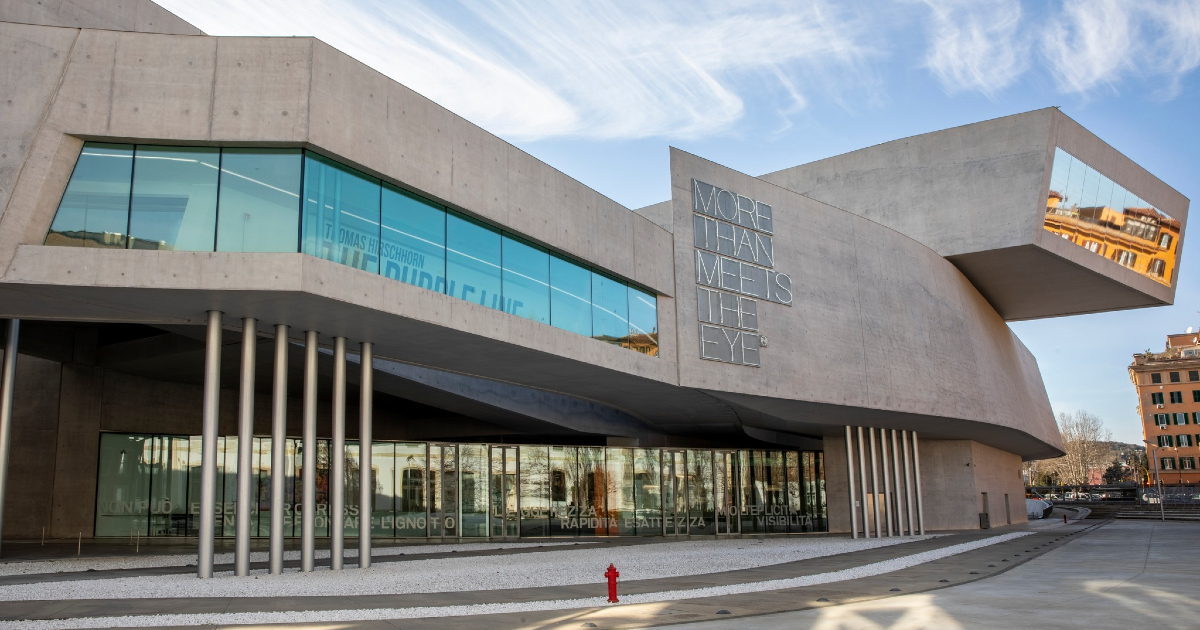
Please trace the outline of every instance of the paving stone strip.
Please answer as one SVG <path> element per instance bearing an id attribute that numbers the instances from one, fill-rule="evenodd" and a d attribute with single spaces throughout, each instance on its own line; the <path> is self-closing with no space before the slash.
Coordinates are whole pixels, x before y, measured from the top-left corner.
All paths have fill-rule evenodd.
<path id="1" fill-rule="evenodd" d="M 392 595 L 317 597 L 289 597 L 183 598 L 6 602 L 0 609 L 0 620 L 51 619 L 136 615 L 274 611 L 300 611 L 422 607 L 580 599 L 602 595 L 605 588 L 601 583 L 558 587 Z M 991 537 L 1005 532 L 989 531 L 963 533 L 879 548 L 735 571 L 626 582 L 620 584 L 620 592 L 625 595 L 671 591 L 799 577 L 846 569 Z M 898 581 L 895 576 L 903 572 L 915 576 L 983 554 L 989 557 L 1002 553 L 1014 556 L 1006 563 L 996 556 L 994 568 L 979 567 L 979 576 L 987 576 L 1017 565 L 1048 550 L 1034 540 L 1050 540 L 1069 534 L 1063 528 L 1051 532 L 1039 533 L 882 576 L 847 581 L 868 583 L 872 580 Z M 740 602 L 764 600 L 750 609 L 771 608 L 761 613 L 778 611 L 764 602 L 797 601 L 791 595 L 781 598 L 771 594 L 753 593 L 703 599 L 704 607 L 714 602 L 747 610 L 747 605 Z M 838 584 L 774 591 L 781 593 L 819 589 L 841 593 L 844 587 Z M 683 600 L 682 607 L 695 607 L 697 601 Z M 951 583 L 967 582 L 965 574 Z M 600 608 L 605 611 L 637 607 Z M 544 616 L 563 615 L 562 610 Z M 1007 551 L 1018 547 L 1022 549 L 1012 554 Z M 417 620 L 404 620 L 407 627 Z M 914 592 L 907 587 L 901 592 Z M 951 585 L 933 581 L 940 586 Z"/>

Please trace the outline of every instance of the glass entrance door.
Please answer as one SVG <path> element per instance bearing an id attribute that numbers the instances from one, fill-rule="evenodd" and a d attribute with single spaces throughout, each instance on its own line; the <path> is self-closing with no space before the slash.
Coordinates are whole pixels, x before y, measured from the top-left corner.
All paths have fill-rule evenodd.
<path id="1" fill-rule="evenodd" d="M 663 536 L 680 536 L 689 534 L 688 521 L 687 457 L 685 451 L 662 451 Z"/>
<path id="2" fill-rule="evenodd" d="M 429 477 L 428 495 L 430 499 L 429 537 L 456 538 L 459 534 L 459 498 L 458 449 L 457 445 L 430 444 Z"/>
<path id="3" fill-rule="evenodd" d="M 738 491 L 736 451 L 716 451 L 715 458 L 716 534 L 735 534 L 740 533 L 740 520 L 737 516 L 739 511 L 737 501 Z"/>
<path id="4" fill-rule="evenodd" d="M 491 446 L 490 451 L 490 464 L 491 468 L 490 483 L 490 532 L 492 537 L 503 538 L 517 538 L 519 534 L 519 519 L 520 509 L 518 493 L 519 481 L 517 448 L 513 446 Z"/>

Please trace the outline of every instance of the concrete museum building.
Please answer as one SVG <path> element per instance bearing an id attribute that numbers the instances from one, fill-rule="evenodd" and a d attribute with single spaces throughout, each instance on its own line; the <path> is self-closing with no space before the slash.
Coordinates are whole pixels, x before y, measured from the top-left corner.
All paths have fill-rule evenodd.
<path id="1" fill-rule="evenodd" d="M 669 201 L 630 210 L 316 39 L 210 37 L 146 0 L 0 2 L 0 108 L 0 318 L 7 320 L 3 380 L 3 537 L 199 537 L 200 575 L 210 572 L 214 537 L 233 537 L 242 560 L 252 537 L 301 539 L 304 568 L 312 568 L 314 546 L 329 544 L 339 567 L 346 537 L 367 549 L 372 538 L 509 538 L 575 536 L 711 536 L 831 531 L 873 537 L 1024 522 L 1021 461 L 1059 455 L 1062 445 L 1036 362 L 1005 322 L 1172 303 L 1188 200 L 1056 109 L 1045 109 L 908 138 L 756 177 L 671 148 Z"/>

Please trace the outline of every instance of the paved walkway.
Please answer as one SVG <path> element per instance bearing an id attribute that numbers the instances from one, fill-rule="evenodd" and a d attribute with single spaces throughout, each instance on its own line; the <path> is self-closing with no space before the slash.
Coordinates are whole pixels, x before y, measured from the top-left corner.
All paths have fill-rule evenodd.
<path id="1" fill-rule="evenodd" d="M 1047 553 L 1087 530 L 1086 524 L 1073 524 L 886 574 L 809 587 L 661 603 L 560 611 L 385 621 L 337 622 L 338 628 L 444 628 L 516 627 L 578 627 L 589 622 L 605 628 L 643 627 L 694 619 L 738 619 L 742 625 L 755 615 L 805 608 L 831 606 L 966 583 L 992 576 Z M 62 619 L 129 615 L 264 611 L 298 611 L 422 607 L 580 599 L 603 595 L 603 586 L 591 584 L 550 588 L 348 597 L 317 597 L 149 599 L 6 602 L 0 607 L 0 619 Z M 650 593 L 783 579 L 842 570 L 1011 532 L 1004 529 L 960 534 L 881 548 L 737 571 L 621 583 L 621 594 Z"/>

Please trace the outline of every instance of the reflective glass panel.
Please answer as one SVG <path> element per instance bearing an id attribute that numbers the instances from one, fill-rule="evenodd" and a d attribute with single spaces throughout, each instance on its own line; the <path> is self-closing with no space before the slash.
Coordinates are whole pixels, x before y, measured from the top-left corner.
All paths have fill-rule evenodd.
<path id="1" fill-rule="evenodd" d="M 520 475 L 520 530 L 523 537 L 549 535 L 550 478 L 549 469 L 548 446 L 519 446 Z"/>
<path id="2" fill-rule="evenodd" d="M 381 262 L 383 275 L 396 280 L 444 293 L 446 289 L 445 274 L 446 212 L 441 206 L 417 196 L 385 184 L 382 193 L 382 235 Z"/>
<path id="3" fill-rule="evenodd" d="M 606 448 L 607 472 L 607 487 L 608 491 L 607 504 L 608 534 L 626 536 L 636 534 L 634 486 L 634 448 Z"/>
<path id="4" fill-rule="evenodd" d="M 395 532 L 397 537 L 425 537 L 427 533 L 426 478 L 427 457 L 425 444 L 415 443 L 396 443 L 395 448 L 395 464 L 397 471 Z"/>
<path id="5" fill-rule="evenodd" d="M 590 336 L 592 328 L 591 287 L 591 272 L 586 268 L 560 256 L 552 255 L 550 259 L 551 305 L 551 325 L 581 335 Z"/>
<path id="6" fill-rule="evenodd" d="M 344 463 L 343 482 L 344 487 L 343 532 L 346 537 L 358 537 L 360 523 L 360 517 L 363 513 L 359 508 L 361 486 L 358 441 L 346 440 L 344 446 Z"/>
<path id="7" fill-rule="evenodd" d="M 230 148 L 222 150 L 219 189 L 219 202 L 217 236 L 217 250 L 237 252 L 297 252 L 299 247 L 301 175 L 301 151 L 293 149 L 255 149 Z"/>
<path id="8" fill-rule="evenodd" d="M 478 221 L 450 211 L 447 216 L 447 262 L 448 294 L 457 298 L 477 303 L 497 310 L 501 309 L 501 235 L 499 231 Z"/>
<path id="9" fill-rule="evenodd" d="M 687 454 L 688 477 L 689 535 L 710 535 L 716 533 L 715 522 L 716 515 L 714 485 L 713 452 L 705 450 L 689 450 Z"/>
<path id="10" fill-rule="evenodd" d="M 459 444 L 461 497 L 460 523 L 462 537 L 488 537 L 488 463 L 486 446 L 477 444 Z"/>
<path id="11" fill-rule="evenodd" d="M 634 449 L 634 485 L 636 512 L 636 535 L 656 536 L 663 534 L 660 462 L 660 451 L 656 449 Z"/>
<path id="12" fill-rule="evenodd" d="M 49 232 L 45 240 L 46 245 L 116 248 L 125 248 L 129 217 L 129 207 L 133 160 L 133 145 L 86 143 L 77 162 Z"/>
<path id="13" fill-rule="evenodd" d="M 238 447 L 238 437 L 234 436 L 218 438 L 218 503 L 216 511 L 219 525 L 215 529 L 216 535 L 230 537 L 236 535 L 236 508 L 238 459 L 237 455 Z"/>
<path id="14" fill-rule="evenodd" d="M 195 147 L 159 147 L 140 145 L 136 149 L 129 229 L 133 249 L 196 251 L 213 251 L 215 246 L 216 216 L 220 150 L 215 148 Z"/>
<path id="15" fill-rule="evenodd" d="M 1178 240 L 1181 224 L 1112 180 L 1078 159 L 1056 147 L 1052 168 L 1044 225 L 1045 229 L 1072 243 L 1164 284 L 1170 284 L 1177 262 Z"/>
<path id="16" fill-rule="evenodd" d="M 625 283 L 597 272 L 592 272 L 592 337 L 616 345 L 627 345 L 630 328 L 629 323 L 628 287 Z"/>
<path id="17" fill-rule="evenodd" d="M 313 153 L 305 153 L 303 233 L 304 253 L 375 273 L 379 273 L 380 203 L 381 189 L 379 181 L 355 170 Z"/>
<path id="18" fill-rule="evenodd" d="M 657 303 L 655 295 L 637 288 L 630 286 L 628 290 L 630 335 L 628 345 L 632 349 L 650 356 L 659 356 L 658 338 Z"/>
<path id="19" fill-rule="evenodd" d="M 550 466 L 550 534 L 554 536 L 576 536 L 579 529 L 578 519 L 579 505 L 577 499 L 577 447 L 551 446 L 549 450 Z"/>
<path id="20" fill-rule="evenodd" d="M 155 436 L 153 440 L 150 466 L 151 478 L 149 514 L 150 522 L 146 535 L 153 536 L 185 536 L 187 523 L 187 467 L 189 443 L 187 438 L 163 436 Z"/>
<path id="21" fill-rule="evenodd" d="M 580 535 L 598 536 L 607 535 L 608 527 L 606 517 L 607 479 L 605 464 L 604 448 L 580 447 L 578 453 L 580 474 L 578 484 Z"/>
<path id="22" fill-rule="evenodd" d="M 503 298 L 506 312 L 542 323 L 550 323 L 550 257 L 547 250 L 505 234 L 503 238 Z"/>
<path id="23" fill-rule="evenodd" d="M 370 514 L 372 534 L 376 536 L 390 537 L 395 535 L 395 528 L 398 481 L 395 456 L 395 443 L 372 443 L 371 456 L 373 496 L 372 505 L 364 512 Z"/>
<path id="24" fill-rule="evenodd" d="M 148 436 L 117 434 L 101 434 L 96 505 L 95 536 L 129 536 L 137 532 L 148 536 L 150 469 L 152 439 Z"/>

